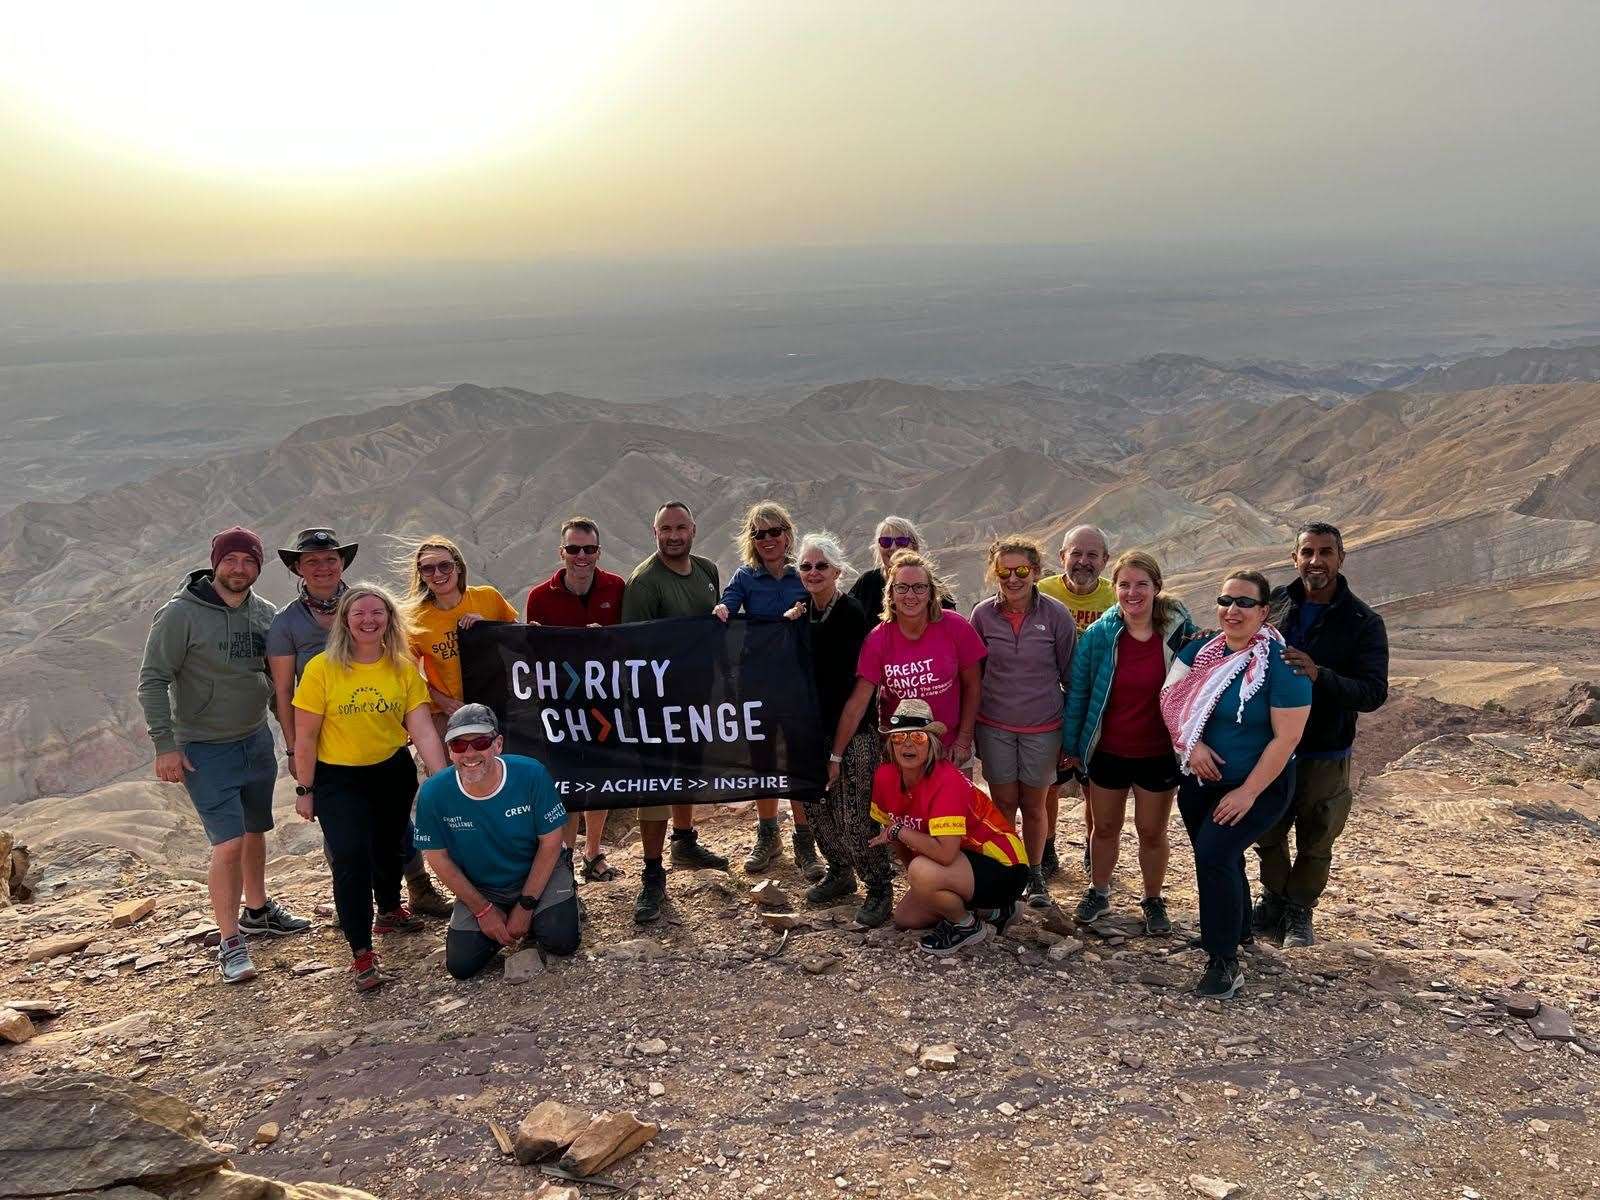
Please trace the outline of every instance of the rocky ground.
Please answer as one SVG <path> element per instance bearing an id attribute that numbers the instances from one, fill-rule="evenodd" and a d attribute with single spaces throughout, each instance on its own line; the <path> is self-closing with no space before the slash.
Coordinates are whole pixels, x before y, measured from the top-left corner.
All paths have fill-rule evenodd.
<path id="1" fill-rule="evenodd" d="M 318 856 L 282 855 L 271 867 L 276 893 L 318 924 L 310 935 L 257 946 L 260 980 L 240 989 L 222 985 L 204 945 L 204 888 L 126 850 L 77 843 L 35 848 L 36 901 L 0 911 L 0 999 L 32 999 L 62 1010 L 25 1043 L 0 1049 L 0 1080 L 102 1073 L 165 1089 L 192 1103 L 241 1171 L 277 1178 L 337 1182 L 389 1197 L 524 1194 L 544 1179 L 499 1151 L 488 1122 L 512 1128 L 541 1099 L 636 1113 L 662 1127 L 653 1141 L 603 1174 L 640 1197 L 1206 1195 L 1452 1197 L 1600 1196 L 1600 784 L 1599 731 L 1401 698 L 1365 728 L 1364 782 L 1311 949 L 1248 953 L 1246 988 L 1234 1003 L 1200 1002 L 1188 991 L 1204 963 L 1182 946 L 1193 922 L 1192 871 L 1177 823 L 1170 894 L 1180 932 L 1168 940 L 1138 934 L 1130 837 L 1109 924 L 1068 934 L 1029 911 L 1002 938 L 945 961 L 930 961 L 906 934 L 853 931 L 848 908 L 812 914 L 789 932 L 769 928 L 743 874 L 672 874 L 668 918 L 643 935 L 629 921 L 639 866 L 634 845 L 616 854 L 625 879 L 583 888 L 589 915 L 583 951 L 515 985 L 497 969 L 462 985 L 444 975 L 439 927 L 381 948 L 399 982 L 366 998 L 351 993 Z M 751 818 L 732 813 L 705 823 L 706 841 L 731 854 L 749 844 Z M 1056 887 L 1069 912 L 1080 887 L 1081 826 L 1064 813 L 1067 868 Z M 118 904 L 148 898 L 154 909 L 127 928 L 111 928 Z M 786 863 L 775 877 L 796 902 L 804 887 Z M 267 1122 L 279 1130 L 270 1144 L 251 1144 Z"/>

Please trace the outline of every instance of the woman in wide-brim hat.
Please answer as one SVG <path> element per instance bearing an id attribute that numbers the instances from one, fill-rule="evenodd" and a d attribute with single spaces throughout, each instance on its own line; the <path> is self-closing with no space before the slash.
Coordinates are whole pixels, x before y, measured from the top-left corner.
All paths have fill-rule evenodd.
<path id="1" fill-rule="evenodd" d="M 948 727 L 935 719 L 928 703 L 916 698 L 902 700 L 879 732 L 888 738 L 889 760 L 878 767 L 873 779 L 871 816 L 883 828 L 868 845 L 887 845 L 905 867 L 909 890 L 894 909 L 893 921 L 901 929 L 932 928 L 921 940 L 922 949 L 941 956 L 986 939 L 992 926 L 1004 929 L 1029 878 L 1025 847 L 988 797 L 939 752 Z"/>

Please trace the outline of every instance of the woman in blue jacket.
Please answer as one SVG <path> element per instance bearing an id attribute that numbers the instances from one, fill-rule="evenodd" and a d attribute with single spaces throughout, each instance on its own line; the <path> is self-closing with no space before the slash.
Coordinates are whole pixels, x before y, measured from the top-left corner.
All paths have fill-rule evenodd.
<path id="1" fill-rule="evenodd" d="M 729 582 L 712 613 L 724 622 L 740 612 L 752 617 L 798 619 L 807 614 L 808 593 L 795 566 L 794 520 L 783 506 L 770 500 L 753 504 L 747 512 L 736 543 L 742 563 Z M 757 799 L 758 826 L 754 848 L 743 864 L 750 874 L 765 872 L 783 852 L 778 827 L 778 799 Z M 804 877 L 815 884 L 825 873 L 802 803 L 790 802 L 794 818 L 793 847 L 796 865 Z"/>
<path id="2" fill-rule="evenodd" d="M 1128 794 L 1132 791 L 1143 887 L 1142 912 L 1147 933 L 1158 936 L 1170 932 L 1171 925 L 1162 891 L 1170 854 L 1167 830 L 1179 779 L 1178 765 L 1160 709 L 1160 690 L 1176 653 L 1197 630 L 1182 603 L 1163 592 L 1162 568 L 1150 554 L 1135 549 L 1119 556 L 1110 572 L 1118 601 L 1081 635 L 1073 662 L 1063 724 L 1063 754 L 1087 773 L 1086 795 L 1092 810 L 1091 883 L 1075 913 L 1079 922 L 1091 923 L 1109 910 L 1110 883 L 1117 862 Z"/>

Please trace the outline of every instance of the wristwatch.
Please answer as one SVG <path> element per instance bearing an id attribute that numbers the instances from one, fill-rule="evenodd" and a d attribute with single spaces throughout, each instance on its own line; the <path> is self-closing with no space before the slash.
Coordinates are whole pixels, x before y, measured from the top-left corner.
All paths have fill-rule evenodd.
<path id="1" fill-rule="evenodd" d="M 842 756 L 837 754 L 830 753 L 828 762 L 836 764 L 842 764 Z"/>
<path id="2" fill-rule="evenodd" d="M 313 794 L 313 788 L 308 786 L 302 786 L 297 784 L 295 788 L 295 794 L 298 796 L 308 796 Z"/>
<path id="3" fill-rule="evenodd" d="M 538 897 L 524 894 L 518 897 L 517 904 L 520 908 L 529 911 L 535 910 L 538 902 Z"/>

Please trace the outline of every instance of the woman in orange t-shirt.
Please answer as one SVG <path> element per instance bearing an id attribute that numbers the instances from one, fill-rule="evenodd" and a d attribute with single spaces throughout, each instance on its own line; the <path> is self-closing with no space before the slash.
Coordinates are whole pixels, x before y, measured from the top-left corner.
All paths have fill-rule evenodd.
<path id="1" fill-rule="evenodd" d="M 408 645 L 427 682 L 432 716 L 441 738 L 450 714 L 463 703 L 463 685 L 458 650 L 458 632 L 483 619 L 513 623 L 519 619 L 516 611 L 497 589 L 489 585 L 468 586 L 467 569 L 459 548 L 449 539 L 437 534 L 423 540 L 410 558 L 411 579 L 400 611 L 409 630 Z"/>
<path id="2" fill-rule="evenodd" d="M 1025 848 L 988 796 L 940 754 L 940 739 L 947 731 L 924 699 L 903 699 L 880 732 L 889 738 L 889 761 L 879 766 L 873 778 L 871 816 L 882 828 L 868 846 L 889 845 L 905 867 L 909 890 L 895 908 L 892 920 L 901 929 L 931 928 L 920 942 L 926 952 L 943 955 L 986 939 L 992 926 L 1001 930 L 1014 913 L 1029 876 Z"/>

